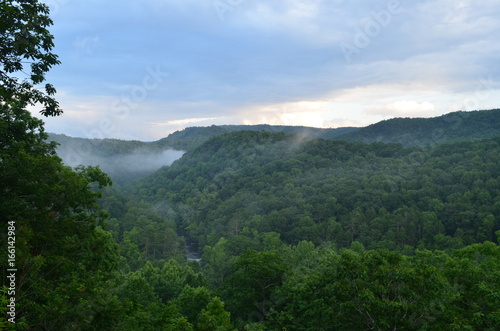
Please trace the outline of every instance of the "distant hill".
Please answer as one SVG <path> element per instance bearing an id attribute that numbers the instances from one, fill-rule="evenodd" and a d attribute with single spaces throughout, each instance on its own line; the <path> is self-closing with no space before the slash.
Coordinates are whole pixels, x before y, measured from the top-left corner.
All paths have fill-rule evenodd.
<path id="1" fill-rule="evenodd" d="M 287 135 L 292 134 L 314 138 L 370 143 L 376 142 L 399 143 L 405 146 L 422 146 L 445 142 L 464 141 L 489 138 L 500 136 L 500 109 L 467 112 L 459 111 L 433 118 L 396 118 L 382 121 L 366 127 L 360 128 L 350 127 L 331 129 L 326 129 L 296 126 L 248 125 L 230 125 L 203 127 L 190 127 L 183 130 L 174 132 L 167 137 L 151 144 L 164 148 L 167 147 L 189 151 L 199 146 L 213 137 L 232 132 L 241 131 L 263 131 L 273 133 L 283 133 Z"/>
<path id="2" fill-rule="evenodd" d="M 443 143 L 427 147 L 404 147 L 400 144 L 353 142 L 299 137 L 280 133 L 245 130 L 223 134 L 212 138 L 174 163 L 137 182 L 131 191 L 139 192 L 141 198 L 153 204 L 168 205 L 177 211 L 179 229 L 202 246 L 216 245 L 220 237 L 233 241 L 232 246 L 239 255 L 242 233 L 275 232 L 287 243 L 295 244 L 302 240 L 309 240 L 318 245 L 332 241 L 339 247 L 349 247 L 355 239 L 370 249 L 384 248 L 391 249 L 421 245 L 435 249 L 443 249 L 472 243 L 495 239 L 494 232 L 500 226 L 498 190 L 499 186 L 500 137 L 463 142 Z M 486 231 L 483 220 L 490 214 L 495 216 Z"/>
<path id="3" fill-rule="evenodd" d="M 337 138 L 345 140 L 369 143 L 375 142 L 399 143 L 405 146 L 418 146 L 431 145 L 444 142 L 463 141 L 488 138 L 492 138 L 500 135 L 500 109 L 494 109 L 490 110 L 465 112 L 455 112 L 433 118 L 396 118 L 379 122 L 377 123 L 343 135 Z"/>
<path id="4" fill-rule="evenodd" d="M 359 128 L 350 127 L 330 129 L 315 128 L 300 126 L 276 126 L 263 124 L 261 125 L 225 125 L 219 126 L 213 125 L 209 127 L 190 127 L 183 130 L 174 132 L 167 137 L 153 143 L 154 145 L 189 151 L 199 146 L 213 137 L 232 132 L 241 131 L 263 131 L 273 133 L 283 133 L 287 135 L 292 134 L 313 138 L 334 139 L 341 136 L 358 130 Z"/>
<path id="5" fill-rule="evenodd" d="M 397 118 L 386 120 L 361 128 L 350 127 L 325 129 L 300 126 L 249 125 L 227 125 L 203 127 L 189 127 L 171 134 L 155 142 L 127 141 L 115 139 L 94 139 L 74 138 L 57 134 L 50 134 L 50 139 L 61 144 L 60 148 L 61 152 L 69 146 L 73 149 L 90 151 L 94 154 L 105 157 L 116 155 L 127 154 L 138 149 L 142 149 L 159 152 L 168 149 L 187 151 L 193 150 L 213 137 L 232 132 L 241 131 L 263 131 L 273 133 L 295 134 L 301 136 L 331 140 L 342 140 L 369 143 L 376 142 L 399 143 L 405 146 L 423 146 L 444 142 L 463 141 L 488 138 L 500 136 L 500 109 L 466 112 L 455 112 L 433 118 Z"/>
<path id="6" fill-rule="evenodd" d="M 311 139 L 338 140 L 353 142 L 372 143 L 376 142 L 387 143 L 396 143 L 405 146 L 427 146 L 447 142 L 466 141 L 491 138 L 500 136 L 500 109 L 468 112 L 455 112 L 433 118 L 396 118 L 379 122 L 363 128 L 350 127 L 331 129 L 326 129 L 297 126 L 249 125 L 228 125 L 204 127 L 191 127 L 175 132 L 164 138 L 154 142 L 130 141 L 114 139 L 92 139 L 76 138 L 51 133 L 49 139 L 59 143 L 58 153 L 67 164 L 74 167 L 81 164 L 90 165 L 100 165 L 115 181 L 124 182 L 152 173 L 164 165 L 168 165 L 178 158 L 185 152 L 195 151 L 199 147 L 212 138 L 239 131 L 277 133 L 306 137 Z"/>
<path id="7" fill-rule="evenodd" d="M 59 154 L 92 154 L 97 156 L 106 157 L 117 155 L 121 155 L 130 153 L 138 149 L 157 149 L 157 147 L 145 142 L 135 140 L 130 141 L 115 139 L 93 139 L 72 137 L 62 134 L 49 133 L 49 140 L 54 141 L 60 144 L 58 148 Z"/>

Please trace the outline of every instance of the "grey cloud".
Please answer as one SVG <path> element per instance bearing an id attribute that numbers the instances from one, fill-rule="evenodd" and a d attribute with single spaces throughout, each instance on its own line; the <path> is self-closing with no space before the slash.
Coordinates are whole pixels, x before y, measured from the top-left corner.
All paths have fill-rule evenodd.
<path id="1" fill-rule="evenodd" d="M 478 1 L 426 0 L 417 1 L 399 0 L 401 13 L 391 15 L 389 24 L 380 23 L 376 15 L 389 9 L 394 0 L 317 0 L 275 1 L 247 0 L 238 5 L 221 21 L 211 1 L 188 0 L 104 1 L 90 0 L 86 1 L 65 1 L 55 17 L 56 52 L 60 55 L 63 65 L 53 70 L 49 77 L 55 86 L 81 98 L 81 103 L 94 96 L 105 96 L 113 101 L 131 92 L 130 88 L 141 84 L 148 66 L 160 66 L 171 74 L 158 87 L 150 91 L 139 107 L 133 109 L 139 119 L 139 111 L 146 122 L 159 122 L 186 118 L 231 116 L 239 108 L 262 104 L 316 99 L 345 89 L 382 83 L 395 84 L 438 84 L 447 90 L 461 92 L 484 75 L 493 74 L 498 81 L 498 39 L 500 2 L 492 0 Z M 359 49 L 348 63 L 341 49 L 342 42 L 354 45 Z M 373 25 L 367 46 L 356 45 L 356 38 Z M 102 106 L 105 111 L 112 112 L 110 106 Z"/>

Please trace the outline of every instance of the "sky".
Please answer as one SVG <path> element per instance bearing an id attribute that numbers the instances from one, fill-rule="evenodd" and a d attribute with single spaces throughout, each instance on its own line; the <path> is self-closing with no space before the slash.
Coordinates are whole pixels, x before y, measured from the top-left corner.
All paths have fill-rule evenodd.
<path id="1" fill-rule="evenodd" d="M 432 117 L 455 111 L 500 108 L 500 1 L 494 0 L 159 0 L 43 0 L 50 8 L 54 25 L 49 29 L 55 38 L 55 52 L 62 64 L 53 68 L 46 79 L 57 88 L 57 98 L 65 113 L 60 117 L 44 118 L 46 131 L 84 138 L 114 138 L 131 140 L 154 141 L 186 127 L 231 124 L 299 125 L 326 128 L 364 126 L 394 117 Z"/>

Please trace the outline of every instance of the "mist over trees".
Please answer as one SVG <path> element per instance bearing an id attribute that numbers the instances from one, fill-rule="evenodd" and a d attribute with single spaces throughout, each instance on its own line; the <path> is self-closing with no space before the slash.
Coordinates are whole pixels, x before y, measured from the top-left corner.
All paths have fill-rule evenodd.
<path id="1" fill-rule="evenodd" d="M 47 6 L 34 0 L 2 1 L 0 9 L 0 211 L 3 229 L 0 233 L 2 282 L 0 294 L 1 328 L 7 330 L 403 330 L 499 330 L 500 324 L 500 142 L 499 110 L 454 113 L 433 119 L 394 119 L 358 129 L 348 128 L 331 130 L 265 126 L 214 126 L 207 128 L 188 128 L 156 142 L 105 140 L 99 141 L 46 134 L 42 120 L 33 117 L 27 109 L 31 104 L 42 104 L 42 116 L 61 115 L 51 84 L 39 89 L 47 71 L 58 62 L 48 28 L 51 24 Z M 197 243 L 202 261 L 189 261 L 186 255 L 187 243 Z M 112 186 L 112 179 L 97 166 L 69 166 L 89 163 L 107 167 L 120 185 Z"/>
<path id="2" fill-rule="evenodd" d="M 493 302 L 500 289 L 500 284 L 494 275 L 498 272 L 499 189 L 500 139 L 473 139 L 466 134 L 456 142 L 404 147 L 400 144 L 350 142 L 339 140 L 325 140 L 301 135 L 245 130 L 218 134 L 197 145 L 169 167 L 164 167 L 149 176 L 115 190 L 107 190 L 100 202 L 101 207 L 109 211 L 108 229 L 118 244 L 126 261 L 125 271 L 138 275 L 145 273 L 161 274 L 165 261 L 188 265 L 203 278 L 202 283 L 185 285 L 190 296 L 203 296 L 199 305 L 187 304 L 183 291 L 160 302 L 163 308 L 179 312 L 187 326 L 198 330 L 209 297 L 220 299 L 221 324 L 228 323 L 238 329 L 293 330 L 380 329 L 465 328 L 496 329 L 498 308 Z M 202 254 L 201 264 L 186 261 L 186 242 L 197 242 Z M 151 288 L 151 298 L 162 297 L 161 289 Z M 150 313 L 153 308 L 143 304 L 141 309 Z M 167 325 L 178 325 L 173 320 L 163 321 Z M 144 321 L 140 325 L 152 325 L 153 320 Z"/>
<path id="3" fill-rule="evenodd" d="M 179 150 L 175 150 L 167 147 L 163 148 L 155 144 L 136 141 L 125 141 L 113 139 L 92 139 L 74 138 L 63 135 L 50 134 L 48 139 L 58 143 L 57 152 L 58 156 L 62 158 L 63 162 L 68 166 L 75 167 L 82 165 L 91 166 L 98 166 L 111 177 L 115 184 L 123 184 L 151 174 L 163 166 L 168 166 L 181 157 L 185 152 Z"/>

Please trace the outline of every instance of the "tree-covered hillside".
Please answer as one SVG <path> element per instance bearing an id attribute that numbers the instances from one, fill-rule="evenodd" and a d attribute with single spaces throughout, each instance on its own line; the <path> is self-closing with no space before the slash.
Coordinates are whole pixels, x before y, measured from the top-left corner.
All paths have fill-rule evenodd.
<path id="1" fill-rule="evenodd" d="M 431 145 L 444 142 L 461 141 L 476 139 L 492 138 L 500 135 L 500 109 L 467 112 L 455 112 L 433 118 L 397 118 L 383 121 L 341 136 L 340 139 L 352 141 L 358 141 L 367 143 L 374 142 L 401 143 L 405 146 L 416 146 Z"/>
<path id="2" fill-rule="evenodd" d="M 191 127 L 172 133 L 167 137 L 153 143 L 162 147 L 169 147 L 189 151 L 196 148 L 211 138 L 217 136 L 227 133 L 241 131 L 264 131 L 274 133 L 294 134 L 313 138 L 334 139 L 345 134 L 359 130 L 356 128 L 349 127 L 333 129 L 325 129 L 297 126 L 255 125 L 225 125 L 219 126 L 213 125 L 209 127 Z"/>
<path id="3" fill-rule="evenodd" d="M 406 246 L 445 249 L 495 239 L 494 230 L 500 228 L 500 142 L 499 138 L 470 142 L 453 143 L 429 147 L 404 148 L 399 145 L 378 143 L 370 144 L 314 139 L 263 132 L 242 131 L 218 136 L 189 153 L 170 167 L 162 169 L 136 186 L 143 198 L 153 201 L 169 201 L 179 205 L 179 223 L 191 237 L 203 244 L 213 245 L 221 238 L 241 237 L 243 233 L 277 232 L 285 242 L 293 244 L 307 239 L 317 244 L 333 243 L 337 247 L 349 247 L 353 241 L 359 241 L 369 248 L 402 249 Z"/>
<path id="4" fill-rule="evenodd" d="M 339 140 L 356 141 L 368 143 L 375 142 L 399 143 L 405 146 L 418 146 L 431 145 L 444 142 L 461 141 L 475 139 L 491 138 L 500 135 L 500 109 L 466 112 L 462 111 L 451 113 L 433 118 L 396 118 L 379 122 L 369 126 L 360 128 L 349 127 L 332 129 L 324 129 L 295 126 L 249 125 L 228 125 L 204 127 L 192 127 L 172 133 L 167 137 L 153 143 L 155 145 L 188 151 L 192 150 L 213 137 L 227 133 L 239 131 L 263 131 L 274 133 L 294 134 L 311 138 L 318 138 L 332 140 Z"/>
<path id="5" fill-rule="evenodd" d="M 500 330 L 500 144 L 497 111 L 452 114 L 425 122 L 426 130 L 418 120 L 393 120 L 366 129 L 373 140 L 390 140 L 399 136 L 404 145 L 423 144 L 409 148 L 399 144 L 351 142 L 331 139 L 348 132 L 355 133 L 351 128 L 331 130 L 264 126 L 228 126 L 186 129 L 156 143 L 74 139 L 58 135 L 62 149 L 49 139 L 42 121 L 32 116 L 28 106 L 40 104 L 42 116 L 61 115 L 52 84 L 41 85 L 49 68 L 60 63 L 52 52 L 54 38 L 47 29 L 52 23 L 47 6 L 35 0 L 19 0 L 0 3 L 0 217 L 4 228 L 0 233 L 2 286 L 0 290 L 0 330 L 122 330 L 126 331 L 341 330 Z M 124 185 L 111 188 L 111 179 L 97 167 L 69 167 L 57 154 L 66 148 L 77 163 L 91 156 L 123 164 Z M 163 157 L 167 148 L 185 148 L 188 152 L 170 166 Z M 187 260 L 187 251 L 193 242 L 198 244 L 202 260 Z M 151 175 L 134 183 L 127 182 L 137 169 Z M 433 135 L 434 140 L 421 142 L 419 132 Z"/>
<path id="6" fill-rule="evenodd" d="M 369 143 L 376 142 L 399 143 L 405 146 L 427 146 L 445 142 L 463 141 L 496 137 L 500 134 L 500 110 L 494 110 L 470 112 L 456 112 L 434 118 L 398 118 L 380 122 L 364 128 L 354 128 L 350 127 L 333 129 L 324 129 L 296 126 L 248 125 L 228 125 L 204 127 L 191 127 L 172 133 L 168 137 L 152 142 L 130 141 L 114 139 L 95 139 L 75 138 L 57 134 L 50 134 L 49 139 L 58 143 L 58 153 L 69 166 L 86 165 L 98 165 L 118 184 L 124 184 L 152 173 L 164 165 L 168 165 L 181 156 L 184 151 L 192 151 L 210 139 L 228 133 L 242 131 L 262 131 L 272 133 L 283 133 L 287 135 L 291 134 L 304 137 L 331 140 L 355 141 Z"/>
<path id="7" fill-rule="evenodd" d="M 157 150 L 156 147 L 141 141 L 129 141 L 117 139 L 92 139 L 72 137 L 62 134 L 49 133 L 49 140 L 58 143 L 58 151 L 60 155 L 71 153 L 84 155 L 89 154 L 104 157 L 110 157 L 130 153 L 138 149 L 142 149 Z"/>
<path id="8" fill-rule="evenodd" d="M 180 234 L 198 242 L 203 249 L 202 270 L 209 287 L 223 299 L 235 325 L 242 330 L 430 329 L 479 329 L 494 330 L 500 326 L 498 299 L 500 293 L 498 231 L 500 227 L 500 138 L 405 148 L 397 144 L 374 143 L 370 144 L 316 139 L 265 132 L 240 131 L 214 137 L 170 166 L 128 188 L 127 193 L 156 205 L 158 211 L 174 219 Z"/>
<path id="9" fill-rule="evenodd" d="M 379 123 L 332 139 L 319 129 L 260 126 L 245 131 L 246 126 L 214 126 L 207 128 L 190 128 L 153 143 L 106 141 L 103 153 L 112 153 L 115 159 L 145 145 L 152 150 L 162 150 L 168 146 L 184 147 L 189 151 L 179 160 L 136 182 L 106 190 L 100 200 L 100 206 L 111 214 L 106 227 L 121 250 L 120 276 L 111 291 L 119 302 L 112 301 L 118 328 L 146 330 L 155 328 L 197 330 L 233 329 L 250 330 L 426 329 L 497 329 L 500 325 L 498 305 L 494 304 L 500 292 L 498 235 L 500 228 L 500 141 L 496 133 L 495 111 L 454 113 L 433 119 L 396 119 Z M 185 249 L 192 241 L 199 247 L 202 264 L 186 261 Z M 351 142 L 354 134 L 366 132 L 368 141 L 395 139 L 404 144 Z M 454 116 L 466 117 L 471 124 L 468 128 Z"/>

